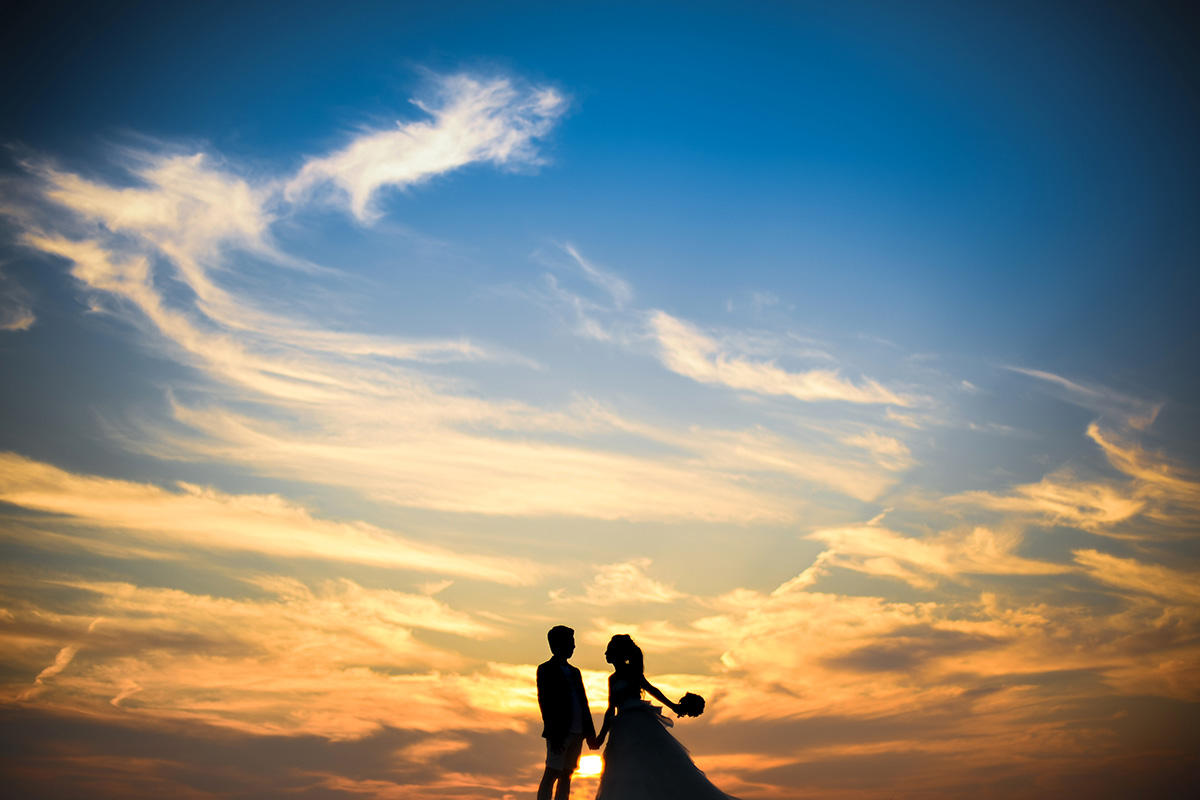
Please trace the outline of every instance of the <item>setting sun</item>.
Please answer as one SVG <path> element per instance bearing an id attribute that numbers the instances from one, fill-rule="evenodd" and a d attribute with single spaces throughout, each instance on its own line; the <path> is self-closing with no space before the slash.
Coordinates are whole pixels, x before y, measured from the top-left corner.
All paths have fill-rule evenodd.
<path id="1" fill-rule="evenodd" d="M 577 777 L 597 777 L 603 772 L 603 758 L 599 755 L 592 754 L 581 756 L 575 775 Z"/>

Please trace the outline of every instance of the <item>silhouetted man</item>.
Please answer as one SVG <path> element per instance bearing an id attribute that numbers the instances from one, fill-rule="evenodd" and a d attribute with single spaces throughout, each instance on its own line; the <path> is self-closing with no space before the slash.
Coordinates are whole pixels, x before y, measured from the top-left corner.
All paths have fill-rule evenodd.
<path id="1" fill-rule="evenodd" d="M 551 800 L 552 791 L 554 800 L 565 800 L 569 797 L 571 775 L 577 767 L 584 739 L 593 750 L 596 746 L 594 726 L 580 671 L 567 662 L 575 650 L 574 630 L 560 624 L 549 631 L 547 637 L 553 657 L 538 667 L 537 674 L 538 700 L 544 723 L 543 735 L 547 744 L 546 768 L 538 790 L 537 800 Z"/>

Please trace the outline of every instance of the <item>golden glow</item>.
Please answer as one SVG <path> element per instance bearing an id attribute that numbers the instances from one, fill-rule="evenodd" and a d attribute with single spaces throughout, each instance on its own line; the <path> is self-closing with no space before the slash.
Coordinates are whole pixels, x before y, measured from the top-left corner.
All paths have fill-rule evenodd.
<path id="1" fill-rule="evenodd" d="M 581 756 L 577 770 L 574 773 L 575 777 L 583 777 L 587 778 L 600 776 L 603 770 L 603 758 L 599 755 L 591 754 Z"/>

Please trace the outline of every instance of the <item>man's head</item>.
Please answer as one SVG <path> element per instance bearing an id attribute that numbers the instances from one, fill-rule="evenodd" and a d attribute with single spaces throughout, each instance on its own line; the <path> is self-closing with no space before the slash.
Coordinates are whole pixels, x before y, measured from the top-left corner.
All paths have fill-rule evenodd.
<path id="1" fill-rule="evenodd" d="M 566 626 L 559 625 L 551 628 L 547 635 L 550 648 L 553 654 L 564 659 L 570 658 L 575 649 L 574 630 Z"/>

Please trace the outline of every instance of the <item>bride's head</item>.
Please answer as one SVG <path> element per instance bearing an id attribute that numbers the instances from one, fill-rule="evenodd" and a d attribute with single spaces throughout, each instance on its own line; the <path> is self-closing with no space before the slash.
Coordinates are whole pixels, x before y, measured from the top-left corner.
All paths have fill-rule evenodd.
<path id="1" fill-rule="evenodd" d="M 614 670 L 621 671 L 627 670 L 640 674 L 644 672 L 644 664 L 642 651 L 628 634 L 618 634 L 611 638 L 605 653 L 606 661 L 614 666 Z"/>

